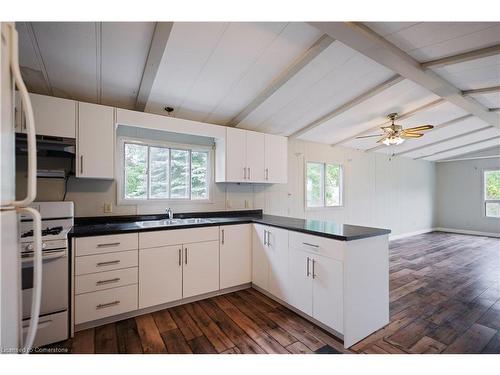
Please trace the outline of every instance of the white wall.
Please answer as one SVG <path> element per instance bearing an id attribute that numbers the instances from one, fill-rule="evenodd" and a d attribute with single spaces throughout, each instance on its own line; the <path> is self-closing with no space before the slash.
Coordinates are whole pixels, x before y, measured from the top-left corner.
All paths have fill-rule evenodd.
<path id="1" fill-rule="evenodd" d="M 482 194 L 482 170 L 492 168 L 500 168 L 500 158 L 494 158 L 490 159 L 467 160 L 437 163 L 437 227 L 444 228 L 497 234 L 500 234 L 500 219 L 485 217 L 483 213 Z"/>
<path id="2" fill-rule="evenodd" d="M 177 212 L 210 211 L 245 209 L 245 200 L 248 208 L 261 208 L 269 214 L 318 219 L 361 225 L 389 228 L 396 234 L 410 233 L 434 227 L 435 187 L 435 163 L 399 158 L 391 159 L 384 155 L 364 152 L 342 147 L 333 148 L 327 145 L 295 140 L 290 140 L 289 145 L 289 184 L 263 185 L 239 184 L 215 184 L 213 202 L 208 204 L 169 204 Z M 104 215 L 103 208 L 105 202 L 113 202 L 113 215 L 160 213 L 164 212 L 166 204 L 149 204 L 116 206 L 115 183 L 111 181 L 104 181 L 77 179 L 71 178 L 68 185 L 67 199 L 75 202 L 75 216 L 95 216 Z M 304 210 L 304 162 L 310 160 L 341 163 L 344 167 L 344 207 L 335 208 Z M 38 200 L 61 200 L 63 193 L 63 180 L 38 180 Z M 58 159 L 41 159 L 38 168 L 69 168 L 69 161 Z M 17 184 L 18 194 L 22 195 L 25 184 L 24 167 L 25 161 L 21 157 L 18 163 Z"/>

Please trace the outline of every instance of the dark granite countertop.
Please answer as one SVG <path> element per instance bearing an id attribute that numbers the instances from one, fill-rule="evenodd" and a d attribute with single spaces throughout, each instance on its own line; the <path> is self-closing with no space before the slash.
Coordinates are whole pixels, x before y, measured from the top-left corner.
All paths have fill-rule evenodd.
<path id="1" fill-rule="evenodd" d="M 175 214 L 174 218 L 209 218 L 210 222 L 182 224 L 163 226 L 153 226 L 143 227 L 137 222 L 144 221 L 165 219 L 166 215 L 127 216 L 113 217 L 76 218 L 74 227 L 69 233 L 69 237 L 80 237 L 127 233 L 133 232 L 165 230 L 238 224 L 249 223 L 256 223 L 338 240 L 349 241 L 388 234 L 392 231 L 387 229 L 375 228 L 344 224 L 339 224 L 329 221 L 312 220 L 270 215 L 263 215 L 261 210 L 246 211 L 217 212 L 205 213 Z"/>

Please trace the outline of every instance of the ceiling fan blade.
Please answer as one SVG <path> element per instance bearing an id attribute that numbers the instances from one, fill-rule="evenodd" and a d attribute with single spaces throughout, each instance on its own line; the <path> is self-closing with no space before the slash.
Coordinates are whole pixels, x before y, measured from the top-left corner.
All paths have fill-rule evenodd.
<path id="1" fill-rule="evenodd" d="M 389 138 L 389 135 L 387 135 L 383 137 L 376 142 L 378 143 L 382 143 L 385 139 Z"/>
<path id="2" fill-rule="evenodd" d="M 401 135 L 402 138 L 419 138 L 423 136 L 423 134 L 419 133 L 411 133 L 403 132 Z"/>
<path id="3" fill-rule="evenodd" d="M 385 135 L 381 134 L 375 134 L 375 135 L 359 136 L 355 138 L 358 139 L 365 138 L 376 137 L 380 137 Z"/>
<path id="4" fill-rule="evenodd" d="M 430 125 L 423 125 L 421 126 L 420 126 L 404 129 L 405 132 L 425 131 L 430 130 L 434 128 L 434 126 Z"/>

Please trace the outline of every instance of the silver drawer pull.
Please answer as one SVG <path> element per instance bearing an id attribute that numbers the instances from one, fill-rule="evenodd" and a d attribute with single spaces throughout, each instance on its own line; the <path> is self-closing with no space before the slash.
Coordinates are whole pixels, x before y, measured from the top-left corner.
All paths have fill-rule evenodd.
<path id="1" fill-rule="evenodd" d="M 105 266 L 109 265 L 118 264 L 120 263 L 120 260 L 112 260 L 114 261 L 101 262 L 97 263 L 97 266 Z"/>
<path id="2" fill-rule="evenodd" d="M 114 283 L 120 281 L 120 278 L 115 278 L 111 279 L 105 280 L 100 280 L 96 282 L 96 285 L 101 285 L 105 284 Z"/>
<path id="3" fill-rule="evenodd" d="M 303 242 L 304 245 L 310 246 L 315 248 L 319 248 L 319 245 L 311 244 L 312 243 Z"/>
<path id="4" fill-rule="evenodd" d="M 120 244 L 120 242 L 116 242 L 114 243 L 110 243 L 98 244 L 97 246 L 98 248 L 109 247 L 119 246 Z"/>
<path id="5" fill-rule="evenodd" d="M 118 300 L 108 303 L 102 304 L 100 304 L 96 306 L 96 309 L 100 309 L 114 306 L 118 305 L 121 302 Z"/>

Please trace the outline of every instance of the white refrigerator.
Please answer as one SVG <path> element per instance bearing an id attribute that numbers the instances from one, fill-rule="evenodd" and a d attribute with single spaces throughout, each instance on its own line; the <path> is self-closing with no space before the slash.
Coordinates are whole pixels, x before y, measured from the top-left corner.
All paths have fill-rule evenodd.
<path id="1" fill-rule="evenodd" d="M 1 172 L 0 181 L 0 321 L 0 353 L 28 353 L 32 346 L 37 329 L 41 295 L 41 256 L 41 220 L 39 212 L 27 206 L 36 198 L 36 146 L 35 127 L 32 108 L 27 90 L 20 73 L 18 54 L 18 37 L 14 22 L 1 22 L 1 48 L 0 52 L 1 84 L 0 98 L 1 104 L 0 111 L 0 168 Z M 33 219 L 34 233 L 34 271 L 33 294 L 31 316 L 31 323 L 24 343 L 22 333 L 21 276 L 21 269 L 18 226 L 18 217 L 21 213 L 31 215 Z M 15 200 L 15 89 L 17 89 L 21 100 L 21 109 L 26 120 L 28 147 L 27 195 L 19 200 Z"/>

